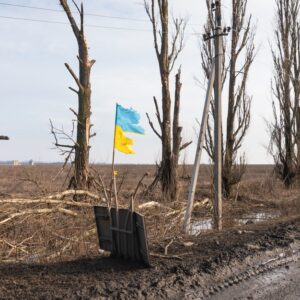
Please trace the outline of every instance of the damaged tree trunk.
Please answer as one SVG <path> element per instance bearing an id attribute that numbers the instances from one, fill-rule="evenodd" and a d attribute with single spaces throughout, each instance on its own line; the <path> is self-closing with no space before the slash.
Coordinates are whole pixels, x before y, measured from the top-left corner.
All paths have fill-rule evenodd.
<path id="1" fill-rule="evenodd" d="M 183 41 L 184 37 L 185 23 L 183 19 L 179 19 L 174 20 L 175 32 L 170 43 L 169 38 L 169 15 L 168 0 L 157 1 L 155 0 L 149 0 L 149 2 L 145 0 L 145 9 L 152 24 L 153 35 L 154 39 L 154 46 L 159 66 L 161 80 L 162 96 L 162 115 L 160 112 L 156 98 L 154 96 L 154 102 L 156 110 L 156 115 L 160 129 L 159 131 L 156 130 L 148 114 L 147 115 L 151 128 L 161 141 L 162 149 L 162 157 L 156 178 L 152 185 L 153 187 L 158 180 L 161 183 L 163 196 L 165 200 L 176 200 L 178 193 L 178 163 L 180 151 L 187 147 L 191 143 L 186 143 L 182 146 L 182 137 L 181 139 L 182 128 L 179 124 L 180 102 L 180 96 L 181 86 L 180 77 L 181 73 L 180 68 L 176 74 L 174 108 L 173 115 L 171 118 L 172 99 L 170 93 L 170 75 L 179 54 L 183 48 Z M 156 18 L 156 3 L 157 3 L 159 15 L 159 22 Z"/>
<path id="2" fill-rule="evenodd" d="M 77 135 L 76 142 L 74 146 L 75 154 L 75 171 L 74 176 L 70 183 L 70 186 L 79 189 L 87 189 L 89 186 L 89 157 L 91 132 L 91 92 L 90 75 L 91 69 L 96 60 L 89 60 L 88 46 L 85 38 L 84 27 L 84 14 L 83 3 L 80 7 L 73 1 L 80 15 L 80 26 L 78 26 L 71 13 L 67 0 L 59 0 L 68 18 L 77 41 L 78 45 L 79 75 L 79 78 L 67 63 L 65 65 L 78 86 L 78 89 L 70 88 L 73 91 L 78 95 L 78 109 L 77 113 L 73 111 L 77 119 Z"/>
<path id="3" fill-rule="evenodd" d="M 0 140 L 9 140 L 9 137 L 5 136 L 0 136 Z"/>
<path id="4" fill-rule="evenodd" d="M 180 81 L 181 72 L 180 68 L 177 74 L 176 73 L 175 94 L 174 108 L 173 119 L 173 139 L 172 158 L 170 178 L 171 184 L 170 191 L 171 199 L 176 199 L 178 194 L 178 166 L 180 149 L 182 141 L 181 132 L 182 134 L 182 128 L 179 124 L 180 102 L 180 97 L 182 84 Z"/>

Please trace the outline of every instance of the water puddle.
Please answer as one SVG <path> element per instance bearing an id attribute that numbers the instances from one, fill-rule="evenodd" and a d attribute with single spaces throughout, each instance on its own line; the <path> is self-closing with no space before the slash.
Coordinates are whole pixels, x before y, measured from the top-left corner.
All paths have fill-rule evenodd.
<path id="1" fill-rule="evenodd" d="M 203 219 L 192 222 L 191 227 L 191 234 L 196 236 L 203 232 L 214 229 L 213 228 L 213 222 L 212 218 L 206 218 L 208 219 Z"/>
<path id="2" fill-rule="evenodd" d="M 253 224 L 258 223 L 264 221 L 273 219 L 279 216 L 279 214 L 278 213 L 264 212 L 260 212 L 258 213 L 254 213 L 246 215 L 238 219 L 235 219 L 235 222 L 239 225 Z"/>
<path id="3" fill-rule="evenodd" d="M 242 215 L 240 218 L 231 219 L 230 222 L 226 222 L 226 219 L 224 220 L 223 225 L 224 228 L 232 227 L 241 225 L 254 224 L 264 221 L 273 219 L 279 216 L 279 213 L 269 212 L 257 212 L 259 213 L 254 213 Z M 199 235 L 199 234 L 213 229 L 213 219 L 211 218 L 202 218 L 204 219 L 194 220 L 191 224 L 191 234 L 195 236 Z"/>

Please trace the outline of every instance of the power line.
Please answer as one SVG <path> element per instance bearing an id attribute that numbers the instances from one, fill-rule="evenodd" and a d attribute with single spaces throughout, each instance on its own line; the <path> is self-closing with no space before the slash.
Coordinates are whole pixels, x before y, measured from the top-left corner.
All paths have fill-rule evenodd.
<path id="1" fill-rule="evenodd" d="M 22 21 L 40 23 L 52 24 L 65 25 L 70 25 L 69 23 L 60 21 L 54 21 L 38 19 L 28 18 L 17 17 L 0 15 L 0 19 L 6 19 L 11 20 Z M 141 29 L 125 27 L 101 26 L 103 25 L 92 25 L 87 24 L 86 27 L 95 28 L 105 29 L 112 30 L 125 31 L 144 32 L 152 32 L 152 30 L 148 29 Z M 193 32 L 195 33 L 189 33 L 186 35 L 193 36 L 201 36 L 201 34 L 197 32 Z"/>
<path id="2" fill-rule="evenodd" d="M 55 21 L 43 20 L 39 19 L 25 18 L 18 17 L 6 16 L 0 15 L 0 18 L 5 19 L 15 20 L 32 22 L 45 23 L 52 24 L 69 25 L 69 23 L 65 22 Z M 105 26 L 97 25 L 86 25 L 86 27 L 99 28 L 103 29 L 116 30 L 128 31 L 147 32 L 151 32 L 151 30 L 141 29 L 132 28 L 120 27 Z"/>
<path id="3" fill-rule="evenodd" d="M 43 7 L 33 6 L 17 4 L 6 3 L 4 2 L 0 2 L 0 5 L 5 6 L 22 8 L 38 10 L 45 11 L 53 12 L 64 13 L 64 11 L 60 9 L 54 9 Z M 149 23 L 149 20 L 145 19 L 131 18 L 118 16 L 106 15 L 101 14 L 85 13 L 85 15 L 109 19 L 113 19 L 129 21 L 138 22 Z M 189 26 L 200 26 L 201 24 L 192 23 L 190 24 L 186 24 Z M 78 11 L 74 11 L 71 13 L 75 13 L 78 14 Z"/>
<path id="4" fill-rule="evenodd" d="M 0 2 L 0 5 L 14 7 L 24 8 L 38 10 L 46 11 L 63 13 L 64 12 L 63 10 L 47 8 L 43 7 L 32 6 L 16 4 L 12 4 L 3 2 Z M 85 15 L 111 19 L 117 19 L 130 21 L 141 22 L 149 22 L 148 20 L 144 19 L 129 18 L 125 17 L 108 15 L 96 14 L 89 13 L 85 13 Z M 76 11 L 72 12 L 75 13 L 79 13 Z"/>

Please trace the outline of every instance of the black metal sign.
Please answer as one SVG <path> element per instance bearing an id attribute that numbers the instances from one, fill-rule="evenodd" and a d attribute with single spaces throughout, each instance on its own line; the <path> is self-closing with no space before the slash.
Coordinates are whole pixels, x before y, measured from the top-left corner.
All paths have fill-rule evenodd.
<path id="1" fill-rule="evenodd" d="M 130 211 L 129 209 L 119 209 L 111 208 L 110 211 L 107 207 L 95 206 L 94 209 L 95 215 L 100 248 L 107 251 L 110 251 L 112 256 L 120 257 L 126 259 L 143 263 L 148 266 L 150 265 L 146 231 L 145 228 L 144 216 L 138 213 Z"/>

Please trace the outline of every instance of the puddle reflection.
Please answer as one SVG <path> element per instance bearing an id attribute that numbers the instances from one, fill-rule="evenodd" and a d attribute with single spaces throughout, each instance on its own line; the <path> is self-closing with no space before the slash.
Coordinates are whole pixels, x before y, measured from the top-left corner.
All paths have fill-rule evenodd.
<path id="1" fill-rule="evenodd" d="M 274 213 L 266 212 L 260 212 L 258 213 L 254 213 L 243 216 L 242 218 L 236 219 L 235 220 L 238 225 L 243 225 L 248 224 L 261 222 L 267 220 L 273 219 L 276 217 L 278 217 L 278 214 Z"/>
<path id="2" fill-rule="evenodd" d="M 246 214 L 238 218 L 229 220 L 231 221 L 229 222 L 223 222 L 223 225 L 225 228 L 232 227 L 240 225 L 244 225 L 258 223 L 264 221 L 273 219 L 279 216 L 279 214 L 278 213 L 266 212 L 259 212 L 257 213 Z M 202 218 L 204 219 L 195 220 L 195 221 L 191 223 L 191 235 L 195 235 L 195 236 L 199 235 L 199 234 L 213 229 L 214 227 L 214 223 L 212 218 Z"/>
<path id="3" fill-rule="evenodd" d="M 191 225 L 191 234 L 193 235 L 197 235 L 203 232 L 214 229 L 213 228 L 213 222 L 212 218 L 207 218 L 209 219 L 205 219 L 194 221 Z"/>

